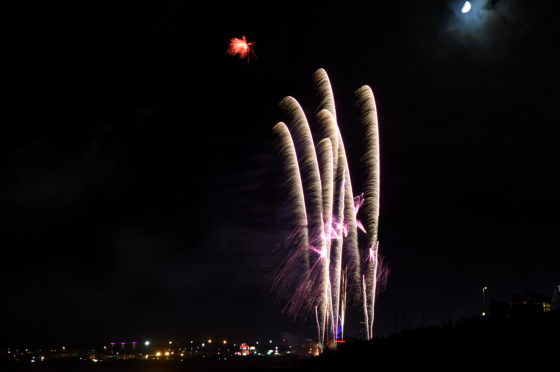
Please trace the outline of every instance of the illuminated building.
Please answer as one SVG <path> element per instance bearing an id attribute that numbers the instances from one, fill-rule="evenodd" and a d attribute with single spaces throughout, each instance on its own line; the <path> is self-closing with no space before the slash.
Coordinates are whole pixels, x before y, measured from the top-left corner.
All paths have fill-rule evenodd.
<path id="1" fill-rule="evenodd" d="M 554 291 L 551 302 L 552 310 L 560 310 L 560 285 L 557 285 Z"/>
<path id="2" fill-rule="evenodd" d="M 234 355 L 245 356 L 251 355 L 255 353 L 255 347 L 253 346 L 251 347 L 244 343 L 240 345 L 240 350 L 234 353 L 236 354 Z"/>
<path id="3" fill-rule="evenodd" d="M 529 292 L 525 292 L 524 296 L 513 295 L 512 297 L 511 310 L 512 314 L 532 314 L 539 313 L 548 312 L 552 310 L 552 301 L 551 297 Z"/>

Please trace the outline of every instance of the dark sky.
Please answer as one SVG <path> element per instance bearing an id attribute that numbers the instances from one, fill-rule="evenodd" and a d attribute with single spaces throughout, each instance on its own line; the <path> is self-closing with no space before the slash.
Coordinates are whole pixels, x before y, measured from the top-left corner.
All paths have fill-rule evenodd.
<path id="1" fill-rule="evenodd" d="M 474 12 L 460 15 L 461 1 L 370 1 L 364 4 L 318 2 L 312 7 L 280 2 L 257 8 L 243 3 L 192 5 L 184 0 L 129 2 L 125 1 L 74 5 L 32 4 L 0 8 L 1 157 L 0 162 L 0 299 L 0 343 L 39 342 L 105 342 L 111 340 L 211 337 L 250 339 L 291 335 L 313 337 L 313 321 L 290 321 L 270 289 L 270 274 L 279 260 L 287 234 L 286 197 L 279 155 L 275 152 L 272 125 L 285 118 L 276 104 L 286 95 L 296 96 L 311 117 L 316 105 L 311 76 L 318 67 L 326 68 L 333 84 L 342 133 L 347 144 L 355 190 L 361 192 L 360 135 L 352 93 L 364 83 L 373 87 L 379 111 L 382 161 L 381 250 L 391 266 L 389 285 L 377 304 L 376 332 L 386 336 L 405 323 L 413 327 L 422 325 L 422 302 L 427 326 L 472 315 L 480 310 L 481 286 L 487 284 L 489 298 L 505 300 L 526 290 L 550 295 L 559 280 L 558 226 L 560 221 L 558 125 L 558 10 L 552 1 L 473 1 Z M 225 54 L 229 39 L 243 35 L 254 42 L 258 58 L 248 64 Z M 357 334 L 359 313 L 347 319 L 349 334 Z"/>

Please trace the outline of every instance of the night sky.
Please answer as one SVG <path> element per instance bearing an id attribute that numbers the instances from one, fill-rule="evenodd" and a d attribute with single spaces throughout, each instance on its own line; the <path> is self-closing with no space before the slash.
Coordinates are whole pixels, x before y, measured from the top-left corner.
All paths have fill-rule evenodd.
<path id="1" fill-rule="evenodd" d="M 504 301 L 527 290 L 549 295 L 560 281 L 558 232 L 560 203 L 558 101 L 558 10 L 553 1 L 473 1 L 473 12 L 461 15 L 462 1 L 418 1 L 320 2 L 305 7 L 288 2 L 266 3 L 261 8 L 243 3 L 194 5 L 182 0 L 92 3 L 86 5 L 24 4 L 0 8 L 0 108 L 2 133 L 0 151 L 0 343 L 58 343 L 216 337 L 249 340 L 272 337 L 314 337 L 313 321 L 291 321 L 270 287 L 271 274 L 281 257 L 288 231 L 286 187 L 271 127 L 285 118 L 277 103 L 286 95 L 297 97 L 310 117 L 318 105 L 311 79 L 316 68 L 324 67 L 331 78 L 356 193 L 362 190 L 363 171 L 354 91 L 365 83 L 373 87 L 379 112 L 382 162 L 380 248 L 392 269 L 388 286 L 377 302 L 376 332 L 386 336 L 405 326 L 416 327 L 430 325 L 474 315 L 480 311 L 482 285 L 488 286 L 488 297 Z M 244 36 L 255 43 L 256 58 L 248 64 L 226 54 L 229 38 Z M 360 314 L 356 311 L 347 318 L 348 334 L 358 336 Z"/>

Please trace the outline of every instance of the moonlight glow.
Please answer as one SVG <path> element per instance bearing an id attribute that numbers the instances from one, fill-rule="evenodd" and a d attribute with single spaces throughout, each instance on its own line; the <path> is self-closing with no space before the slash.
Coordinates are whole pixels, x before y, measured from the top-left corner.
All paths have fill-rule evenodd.
<path id="1" fill-rule="evenodd" d="M 465 14 L 469 12 L 470 12 L 471 8 L 471 3 L 468 1 L 466 1 L 463 6 L 461 10 L 462 13 Z"/>

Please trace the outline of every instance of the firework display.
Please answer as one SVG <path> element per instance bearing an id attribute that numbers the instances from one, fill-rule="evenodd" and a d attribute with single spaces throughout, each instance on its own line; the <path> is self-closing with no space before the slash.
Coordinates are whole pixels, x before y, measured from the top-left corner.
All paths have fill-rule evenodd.
<path id="1" fill-rule="evenodd" d="M 256 57 L 254 50 L 254 42 L 248 42 L 245 36 L 242 36 L 242 38 L 234 38 L 230 39 L 230 42 L 228 47 L 227 54 L 233 56 L 237 56 L 241 59 L 247 60 L 247 62 L 250 62 L 250 56 Z"/>
<path id="2" fill-rule="evenodd" d="M 284 98 L 280 104 L 289 119 L 275 125 L 273 129 L 278 138 L 280 153 L 283 160 L 290 201 L 293 230 L 288 243 L 290 253 L 280 267 L 275 277 L 274 285 L 288 300 L 284 310 L 295 317 L 313 316 L 316 322 L 318 343 L 322 349 L 335 346 L 344 336 L 345 316 L 349 299 L 362 307 L 365 338 L 371 339 L 373 335 L 375 300 L 386 273 L 378 253 L 378 237 L 380 190 L 380 172 L 378 122 L 375 100 L 371 88 L 365 85 L 356 91 L 357 105 L 360 112 L 360 123 L 366 150 L 364 156 L 365 181 L 363 194 L 354 195 L 346 153 L 337 118 L 333 93 L 329 78 L 324 69 L 320 69 L 313 75 L 320 104 L 315 120 L 318 133 L 312 133 L 308 120 L 298 101 L 291 97 Z"/>

